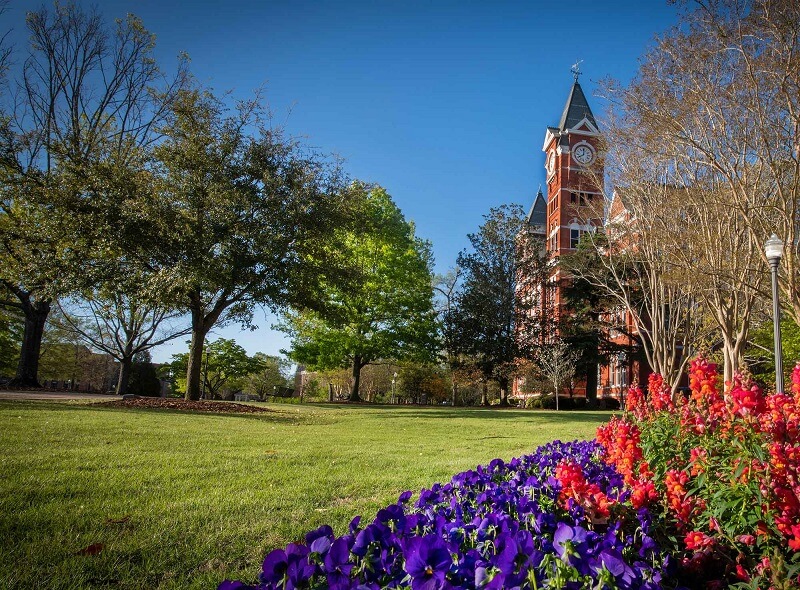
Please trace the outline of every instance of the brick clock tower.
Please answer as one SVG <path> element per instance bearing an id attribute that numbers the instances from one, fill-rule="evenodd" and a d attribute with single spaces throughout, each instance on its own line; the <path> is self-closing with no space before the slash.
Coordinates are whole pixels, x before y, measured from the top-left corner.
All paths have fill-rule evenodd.
<path id="1" fill-rule="evenodd" d="M 543 148 L 547 181 L 546 212 L 546 223 L 544 229 L 545 246 L 552 259 L 575 250 L 583 233 L 592 230 L 602 224 L 603 204 L 602 182 L 603 178 L 603 165 L 598 153 L 600 135 L 597 124 L 581 87 L 577 80 L 579 74 L 575 70 L 575 79 L 561 117 L 558 127 L 547 127 Z M 560 302 L 558 270 L 550 279 L 550 287 L 547 291 L 545 305 L 557 314 Z"/>
<path id="2" fill-rule="evenodd" d="M 605 203 L 603 189 L 604 166 L 600 153 L 600 134 L 597 123 L 578 80 L 577 64 L 572 70 L 575 78 L 558 126 L 547 128 L 543 146 L 547 182 L 546 196 L 540 190 L 528 215 L 528 232 L 541 238 L 548 256 L 553 260 L 576 249 L 583 233 L 602 226 Z M 631 378 L 637 378 L 640 383 L 646 383 L 647 371 L 643 364 L 618 354 L 589 375 L 576 375 L 569 391 L 578 396 L 585 396 L 588 388 L 601 397 L 616 397 L 620 400 Z M 540 317 L 557 320 L 562 308 L 561 287 L 569 277 L 562 276 L 558 265 L 554 265 L 545 285 L 541 286 Z M 514 382 L 514 395 L 523 398 L 538 393 L 525 388 L 525 379 L 521 377 Z M 613 310 L 613 321 L 625 324 L 631 331 L 633 323 L 623 308 Z M 634 344 L 629 337 L 612 331 L 610 335 L 614 342 L 624 347 Z M 624 212 L 624 207 L 616 199 L 611 205 L 611 214 Z"/>
<path id="3" fill-rule="evenodd" d="M 546 178 L 546 198 L 540 189 L 528 216 L 528 231 L 542 238 L 548 255 L 553 260 L 575 249 L 583 233 L 601 226 L 604 204 L 602 186 L 604 169 L 599 153 L 600 134 L 597 123 L 578 80 L 577 65 L 573 70 L 575 78 L 558 126 L 547 128 L 544 143 Z M 561 275 L 556 264 L 546 284 L 542 286 L 539 317 L 557 320 L 561 307 Z M 570 390 L 578 396 L 586 395 L 586 376 L 577 376 Z M 525 397 L 535 392 L 525 391 L 525 379 L 521 378 L 514 382 L 514 395 Z M 596 387 L 596 380 L 592 377 L 592 387 Z"/>

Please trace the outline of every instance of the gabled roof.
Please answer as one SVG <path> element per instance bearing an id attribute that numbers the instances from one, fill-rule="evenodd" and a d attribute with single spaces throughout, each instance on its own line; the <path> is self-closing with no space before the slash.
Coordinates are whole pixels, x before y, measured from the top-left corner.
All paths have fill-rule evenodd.
<path id="1" fill-rule="evenodd" d="M 591 111 L 584 93 L 579 83 L 575 80 L 566 103 L 559 125 L 561 131 L 572 128 L 579 124 L 585 118 L 592 125 L 596 128 L 598 128 L 596 121 Z"/>
<path id="2" fill-rule="evenodd" d="M 632 211 L 625 198 L 622 191 L 618 188 L 615 188 L 612 197 L 611 203 L 609 204 L 608 221 L 613 221 L 622 215 L 627 214 L 632 215 Z"/>
<path id="3" fill-rule="evenodd" d="M 543 228 L 546 224 L 546 215 L 547 205 L 540 186 L 537 196 L 535 198 L 527 217 L 528 226 L 532 229 L 539 227 Z"/>

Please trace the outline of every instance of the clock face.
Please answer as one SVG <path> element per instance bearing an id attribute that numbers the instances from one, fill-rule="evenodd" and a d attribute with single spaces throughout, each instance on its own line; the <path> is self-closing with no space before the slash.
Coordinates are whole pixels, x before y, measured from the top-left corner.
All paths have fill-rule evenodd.
<path id="1" fill-rule="evenodd" d="M 550 152 L 547 163 L 547 168 L 548 172 L 552 174 L 554 172 L 555 168 L 555 161 L 556 157 L 554 152 Z"/>
<path id="2" fill-rule="evenodd" d="M 574 159 L 579 163 L 584 165 L 590 163 L 594 158 L 594 154 L 592 149 L 587 145 L 580 145 L 574 149 L 573 154 Z"/>

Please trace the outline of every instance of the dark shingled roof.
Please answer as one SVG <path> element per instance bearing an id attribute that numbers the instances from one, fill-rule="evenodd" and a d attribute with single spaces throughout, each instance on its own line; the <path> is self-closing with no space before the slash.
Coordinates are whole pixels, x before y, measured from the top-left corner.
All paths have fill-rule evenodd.
<path id="1" fill-rule="evenodd" d="M 546 208 L 547 210 L 546 202 L 540 186 L 538 193 L 528 214 L 527 219 L 528 225 L 531 227 L 539 226 L 544 227 L 546 224 Z"/>
<path id="2" fill-rule="evenodd" d="M 576 81 L 573 85 L 559 124 L 559 128 L 561 131 L 572 128 L 585 118 L 597 129 L 597 124 L 582 90 L 580 84 Z"/>

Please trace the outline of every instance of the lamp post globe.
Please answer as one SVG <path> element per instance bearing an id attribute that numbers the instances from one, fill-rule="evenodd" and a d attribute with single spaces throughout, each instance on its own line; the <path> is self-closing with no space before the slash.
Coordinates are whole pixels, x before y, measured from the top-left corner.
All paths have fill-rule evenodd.
<path id="1" fill-rule="evenodd" d="M 778 293 L 778 271 L 783 252 L 784 243 L 774 234 L 765 242 L 765 255 L 770 266 L 771 273 L 773 308 L 774 349 L 775 359 L 776 383 L 776 393 L 783 393 L 784 389 L 783 378 L 782 349 L 780 326 L 780 307 Z"/>
<path id="2" fill-rule="evenodd" d="M 778 266 L 783 255 L 783 251 L 784 245 L 783 241 L 778 238 L 776 234 L 773 233 L 769 239 L 765 242 L 765 251 L 766 257 L 770 264 L 770 266 Z"/>

